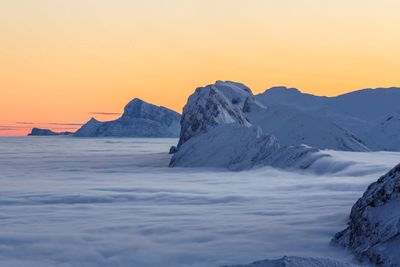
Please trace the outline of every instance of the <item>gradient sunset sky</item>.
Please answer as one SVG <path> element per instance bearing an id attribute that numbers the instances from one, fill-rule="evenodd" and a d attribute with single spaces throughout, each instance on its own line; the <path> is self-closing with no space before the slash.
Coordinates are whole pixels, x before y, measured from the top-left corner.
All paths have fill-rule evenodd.
<path id="1" fill-rule="evenodd" d="M 169 107 L 179 112 L 189 96 L 196 87 L 212 83 L 216 80 L 232 80 L 246 83 L 256 94 L 278 84 L 298 88 L 303 92 L 332 96 L 362 88 L 400 86 L 400 0 L 394 0 L 134 0 L 0 0 L 0 135 L 24 135 L 34 126 L 50 128 L 57 130 L 73 130 L 93 116 L 101 120 L 115 119 L 128 101 L 136 97 L 155 104 Z"/>

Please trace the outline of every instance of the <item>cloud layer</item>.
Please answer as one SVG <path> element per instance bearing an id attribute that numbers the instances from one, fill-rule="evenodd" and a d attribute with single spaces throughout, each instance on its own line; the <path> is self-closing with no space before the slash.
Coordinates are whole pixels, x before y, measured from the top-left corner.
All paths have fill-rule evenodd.
<path id="1" fill-rule="evenodd" d="M 335 257 L 348 257 L 329 246 L 329 240 L 336 231 L 343 228 L 350 208 L 370 183 L 396 163 L 400 153 L 359 153 L 331 152 L 336 160 L 353 160 L 352 166 L 333 175 L 297 174 L 267 168 L 245 172 L 233 173 L 218 170 L 172 169 L 166 167 L 170 156 L 165 151 L 178 140 L 171 139 L 88 139 L 57 138 L 0 138 L 0 165 L 2 166 L 0 196 L 0 261 L 4 266 L 65 267 L 79 266 L 88 267 L 101 266 L 180 267 L 186 266 L 199 267 L 248 262 L 266 258 L 278 258 L 284 255 Z"/>

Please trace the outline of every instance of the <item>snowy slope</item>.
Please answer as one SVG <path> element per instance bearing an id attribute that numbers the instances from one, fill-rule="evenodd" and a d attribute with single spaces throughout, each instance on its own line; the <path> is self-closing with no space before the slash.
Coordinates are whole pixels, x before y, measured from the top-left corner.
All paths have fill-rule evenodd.
<path id="1" fill-rule="evenodd" d="M 166 108 L 153 105 L 136 98 L 127 104 L 121 117 L 114 121 L 100 122 L 93 118 L 80 128 L 74 135 L 77 137 L 100 137 L 105 136 L 128 137 L 175 137 L 179 136 L 180 128 L 179 122 L 180 120 L 180 115 L 176 112 Z"/>
<path id="2" fill-rule="evenodd" d="M 256 99 L 266 105 L 284 104 L 304 110 L 313 111 L 321 111 L 332 115 L 337 114 L 356 118 L 367 121 L 377 121 L 392 114 L 398 113 L 399 109 L 398 102 L 400 98 L 400 88 L 388 88 L 366 89 L 355 91 L 334 97 L 317 96 L 300 92 L 297 88 L 274 87 L 256 96 Z"/>
<path id="3" fill-rule="evenodd" d="M 177 151 L 171 160 L 170 166 L 193 167 L 220 167 L 235 170 L 240 170 L 267 165 L 282 168 L 300 168 L 305 169 L 312 165 L 315 161 L 327 155 L 321 153 L 317 150 L 306 146 L 295 146 L 281 147 L 275 137 L 264 133 L 260 127 L 251 125 L 243 110 L 249 110 L 250 103 L 255 104 L 254 97 L 249 89 L 243 85 L 239 86 L 235 83 L 232 90 L 227 90 L 233 82 L 216 82 L 218 83 L 197 89 L 189 99 L 184 109 L 181 122 L 181 134 Z"/>
<path id="4" fill-rule="evenodd" d="M 335 235 L 333 242 L 341 245 L 353 251 L 359 259 L 368 259 L 379 266 L 389 267 L 400 266 L 400 255 L 399 251 L 400 245 L 400 163 L 376 182 L 370 185 L 364 194 L 355 204 L 352 208 L 348 227 Z"/>
<path id="5" fill-rule="evenodd" d="M 334 97 L 324 97 L 301 93 L 298 89 L 282 87 L 274 87 L 256 96 L 256 100 L 268 106 L 284 105 L 301 110 L 306 113 L 312 116 L 317 116 L 327 121 L 332 122 L 345 129 L 351 132 L 363 140 L 365 139 L 366 145 L 377 150 L 399 150 L 398 146 L 385 147 L 380 144 L 385 144 L 387 136 L 385 134 L 381 135 L 378 130 L 371 139 L 370 131 L 376 128 L 381 124 L 383 120 L 400 113 L 400 107 L 398 103 L 400 99 L 400 88 L 388 88 L 366 89 L 356 91 Z"/>
<path id="6" fill-rule="evenodd" d="M 273 105 L 263 109 L 251 109 L 246 115 L 251 123 L 260 126 L 264 131 L 276 136 L 282 145 L 293 145 L 304 144 L 321 149 L 327 149 L 347 151 L 370 151 L 357 136 L 340 127 L 334 123 L 320 118 L 312 116 L 304 112 L 294 108 L 282 105 Z"/>
<path id="7" fill-rule="evenodd" d="M 265 260 L 254 262 L 250 264 L 243 265 L 223 266 L 224 267 L 353 267 L 358 266 L 352 264 L 344 263 L 335 260 L 319 258 L 313 258 L 291 257 L 286 256 L 282 258 L 275 260 Z"/>
<path id="8" fill-rule="evenodd" d="M 395 114 L 385 118 L 380 122 L 379 122 L 367 132 L 363 134 L 363 140 L 370 144 L 371 148 L 375 150 L 400 151 L 400 114 Z"/>
<path id="9" fill-rule="evenodd" d="M 227 168 L 235 171 L 247 169 L 260 166 L 271 166 L 279 168 L 295 168 L 306 169 L 319 159 L 328 155 L 322 153 L 315 149 L 305 146 L 299 146 L 281 147 L 275 137 L 262 132 L 261 128 L 253 126 L 247 127 L 241 126 L 234 124 L 222 124 L 212 128 L 201 134 L 185 142 L 174 155 L 169 166 L 192 167 L 206 167 Z"/>

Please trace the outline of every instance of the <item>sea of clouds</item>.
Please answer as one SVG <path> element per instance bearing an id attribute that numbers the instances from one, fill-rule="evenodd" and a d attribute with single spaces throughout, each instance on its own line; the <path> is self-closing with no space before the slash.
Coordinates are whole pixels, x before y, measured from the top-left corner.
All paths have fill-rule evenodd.
<path id="1" fill-rule="evenodd" d="M 334 233 L 344 228 L 351 207 L 362 194 L 368 185 L 399 162 L 400 154 L 387 152 L 359 153 L 328 151 L 334 158 L 321 161 L 311 171 L 296 173 L 268 168 L 239 172 L 205 169 L 167 168 L 170 156 L 166 153 L 171 145 L 176 144 L 177 139 L 114 139 L 110 138 L 84 139 L 65 137 L 2 137 L 0 141 L 0 266 L 15 267 L 27 266 L 34 267 L 74 266 L 87 267 L 131 266 L 138 267 L 178 267 L 185 266 L 200 267 L 244 263 L 267 258 L 279 258 L 285 255 L 339 258 L 343 260 L 351 260 L 351 256 L 340 249 L 329 246 L 329 242 Z"/>

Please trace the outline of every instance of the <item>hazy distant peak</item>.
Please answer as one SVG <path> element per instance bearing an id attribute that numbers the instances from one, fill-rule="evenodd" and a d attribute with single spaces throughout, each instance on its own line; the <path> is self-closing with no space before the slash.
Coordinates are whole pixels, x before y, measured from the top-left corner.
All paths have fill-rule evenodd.
<path id="1" fill-rule="evenodd" d="M 38 128 L 34 127 L 36 128 L 32 128 L 31 132 L 27 135 L 30 136 L 50 136 L 67 135 L 71 135 L 74 133 L 66 131 L 64 132 L 55 132 L 49 129 L 44 129 Z"/>
<path id="2" fill-rule="evenodd" d="M 93 118 L 92 118 L 75 133 L 75 136 L 82 137 L 114 136 L 121 137 L 175 137 L 179 135 L 180 127 L 179 123 L 180 119 L 180 114 L 167 108 L 154 105 L 144 101 L 138 98 L 134 98 L 125 106 L 124 111 L 121 117 L 112 121 L 100 122 Z"/>
<path id="3" fill-rule="evenodd" d="M 93 117 L 91 117 L 91 119 L 87 122 L 90 123 L 97 123 L 101 121 L 99 121 Z"/>
<path id="4" fill-rule="evenodd" d="M 291 88 L 284 86 L 275 86 L 266 90 L 265 93 L 267 92 L 270 93 L 285 93 L 298 94 L 302 94 L 302 92 L 296 88 Z"/>
<path id="5" fill-rule="evenodd" d="M 139 108 L 143 105 L 152 105 L 146 102 L 141 99 L 137 98 L 135 98 L 129 102 L 125 107 L 124 110 L 126 111 L 127 109 L 134 108 Z"/>
<path id="6" fill-rule="evenodd" d="M 383 96 L 395 94 L 400 94 L 400 87 L 380 87 L 376 88 L 369 88 L 361 89 L 357 90 L 342 94 L 336 97 L 339 97 L 350 96 L 354 95 L 358 96 L 359 95 L 364 95 L 375 96 L 373 95 Z"/>

